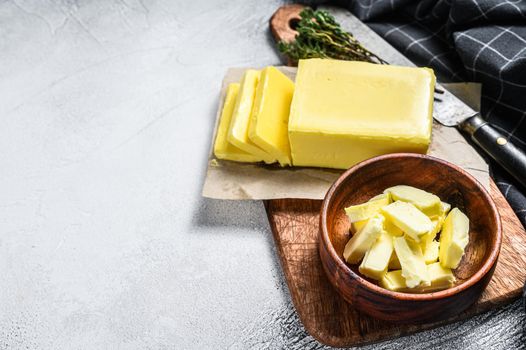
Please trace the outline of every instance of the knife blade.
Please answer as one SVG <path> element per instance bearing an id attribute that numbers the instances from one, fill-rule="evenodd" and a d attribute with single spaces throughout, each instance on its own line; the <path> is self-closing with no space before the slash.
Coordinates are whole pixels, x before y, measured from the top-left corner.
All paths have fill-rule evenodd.
<path id="1" fill-rule="evenodd" d="M 437 87 L 444 90 L 439 99 L 435 99 L 433 115 L 434 119 L 441 124 L 448 127 L 456 127 L 469 136 L 479 147 L 499 164 L 523 186 L 526 188 L 526 154 L 512 143 L 511 141 L 490 124 L 481 117 L 480 114 L 459 99 L 445 88 L 437 83 Z"/>

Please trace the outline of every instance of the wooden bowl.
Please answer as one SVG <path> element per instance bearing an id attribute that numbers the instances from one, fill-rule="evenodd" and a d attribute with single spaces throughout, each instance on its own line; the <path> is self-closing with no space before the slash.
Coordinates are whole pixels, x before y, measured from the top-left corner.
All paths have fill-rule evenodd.
<path id="1" fill-rule="evenodd" d="M 450 163 L 430 156 L 406 153 L 400 153 L 376 157 L 360 163 L 346 171 L 330 188 L 323 202 L 320 219 L 320 234 L 319 247 L 322 264 L 329 281 L 345 300 L 364 313 L 383 320 L 406 323 L 431 322 L 442 320 L 461 313 L 477 300 L 491 279 L 500 250 L 502 237 L 500 216 L 494 203 L 488 193 L 477 180 L 460 168 Z M 458 268 L 454 270 L 457 281 L 455 285 L 448 289 L 432 293 L 415 294 L 389 291 L 360 275 L 356 265 L 348 265 L 343 258 L 343 250 L 350 237 L 349 229 L 350 223 L 343 209 L 347 206 L 364 202 L 373 196 L 383 192 L 388 187 L 401 184 L 413 186 L 436 194 L 443 200 L 457 207 L 470 218 L 470 239 L 463 258 Z"/>

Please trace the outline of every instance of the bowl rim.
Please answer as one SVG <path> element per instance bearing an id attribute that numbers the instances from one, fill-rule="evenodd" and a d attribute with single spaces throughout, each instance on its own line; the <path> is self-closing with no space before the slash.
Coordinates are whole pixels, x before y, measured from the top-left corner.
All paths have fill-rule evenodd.
<path id="1" fill-rule="evenodd" d="M 331 186 L 326 194 L 322 204 L 320 217 L 321 237 L 322 241 L 332 260 L 336 262 L 337 266 L 346 273 L 367 289 L 375 293 L 381 294 L 391 298 L 408 301 L 428 301 L 446 298 L 466 290 L 481 280 L 492 268 L 496 262 L 500 251 L 502 240 L 502 227 L 500 215 L 493 200 L 487 191 L 478 180 L 457 165 L 435 157 L 427 155 L 411 153 L 394 153 L 392 154 L 378 156 L 361 162 L 353 166 L 344 172 Z M 370 164 L 400 157 L 404 157 L 420 159 L 426 159 L 440 163 L 445 166 L 449 167 L 465 176 L 474 183 L 489 204 L 494 220 L 497 224 L 495 244 L 492 245 L 490 254 L 488 258 L 477 272 L 461 284 L 444 290 L 428 293 L 407 293 L 390 291 L 365 279 L 351 269 L 347 264 L 336 252 L 329 237 L 327 226 L 327 215 L 329 204 L 332 200 L 336 191 L 347 177 L 359 171 Z"/>

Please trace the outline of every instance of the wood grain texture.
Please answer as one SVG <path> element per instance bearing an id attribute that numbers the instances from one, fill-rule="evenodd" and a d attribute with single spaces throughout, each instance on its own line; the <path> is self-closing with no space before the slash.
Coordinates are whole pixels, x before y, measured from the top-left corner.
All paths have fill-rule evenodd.
<path id="1" fill-rule="evenodd" d="M 307 331 L 320 342 L 332 346 L 345 347 L 380 341 L 432 328 L 477 314 L 508 303 L 519 297 L 526 275 L 526 233 L 513 211 L 492 180 L 490 194 L 498 207 L 502 219 L 503 241 L 500 256 L 492 279 L 478 301 L 462 314 L 442 322 L 413 325 L 398 325 L 378 320 L 362 314 L 345 301 L 332 287 L 324 273 L 318 253 L 319 214 L 322 201 L 310 200 L 287 199 L 266 201 L 265 205 L 276 245 L 292 299 L 301 320 Z"/>

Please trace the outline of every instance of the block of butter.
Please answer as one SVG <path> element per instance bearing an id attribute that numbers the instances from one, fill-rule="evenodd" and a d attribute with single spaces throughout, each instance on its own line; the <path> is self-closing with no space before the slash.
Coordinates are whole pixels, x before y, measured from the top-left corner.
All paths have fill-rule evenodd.
<path id="1" fill-rule="evenodd" d="M 249 128 L 249 138 L 253 143 L 278 160 L 281 166 L 292 165 L 291 161 L 290 148 L 288 134 L 288 126 L 290 107 L 294 90 L 294 83 L 286 76 L 275 67 L 269 66 L 262 70 L 260 79 L 256 90 Z"/>
<path id="2" fill-rule="evenodd" d="M 400 201 L 396 201 L 386 206 L 382 207 L 380 211 L 387 219 L 392 221 L 392 223 L 417 242 L 420 242 L 420 237 L 426 235 L 434 228 L 431 219 L 424 214 L 413 205 L 414 204 Z"/>
<path id="3" fill-rule="evenodd" d="M 389 193 L 393 199 L 393 201 L 399 200 L 405 202 L 411 203 L 414 205 L 425 214 L 430 217 L 437 217 L 441 215 L 443 211 L 442 207 L 442 203 L 439 197 L 433 194 L 411 186 L 403 185 L 398 185 L 386 189 L 384 192 Z"/>
<path id="4" fill-rule="evenodd" d="M 402 270 L 394 270 L 386 273 L 379 281 L 379 285 L 384 288 L 395 292 L 406 291 L 407 289 L 405 278 L 402 275 Z"/>
<path id="5" fill-rule="evenodd" d="M 449 213 L 444 221 L 440 237 L 439 259 L 442 266 L 448 268 L 457 268 L 462 258 L 466 246 L 469 240 L 469 218 L 457 208 L 453 208 Z"/>
<path id="6" fill-rule="evenodd" d="M 262 160 L 257 157 L 244 151 L 229 143 L 227 139 L 228 132 L 239 88 L 239 83 L 230 83 L 227 90 L 222 112 L 220 117 L 220 121 L 218 126 L 216 138 L 214 146 L 214 153 L 216 158 L 242 162 L 257 162 Z"/>
<path id="7" fill-rule="evenodd" d="M 384 230 L 386 231 L 393 236 L 401 236 L 403 235 L 403 231 L 398 227 L 390 220 L 385 220 L 384 223 Z"/>
<path id="8" fill-rule="evenodd" d="M 362 221 L 368 219 L 376 214 L 383 207 L 389 204 L 389 197 L 383 197 L 381 198 L 364 203 L 347 207 L 345 211 L 351 223 Z"/>
<path id="9" fill-rule="evenodd" d="M 438 232 L 441 230 L 443 222 L 444 219 L 442 217 L 438 217 L 431 220 L 433 227 L 433 229 L 428 233 L 420 237 L 420 243 L 422 247 L 423 251 L 425 251 L 425 247 L 431 243 L 436 237 Z"/>
<path id="10" fill-rule="evenodd" d="M 354 222 L 351 223 L 351 231 L 354 233 L 356 233 L 363 228 L 366 224 L 368 220 L 369 219 L 367 219 L 363 220 Z"/>
<path id="11" fill-rule="evenodd" d="M 447 288 L 452 286 L 456 280 L 452 272 L 449 268 L 443 268 L 438 262 L 428 265 L 427 266 L 428 275 L 430 280 L 429 286 L 418 286 L 414 288 L 407 288 L 406 281 L 402 274 L 402 270 L 396 270 L 387 272 L 381 279 L 379 283 L 382 287 L 392 291 L 405 292 L 429 292 Z"/>
<path id="12" fill-rule="evenodd" d="M 429 291 L 433 290 L 444 289 L 452 286 L 456 280 L 456 279 L 450 268 L 445 268 L 438 262 L 437 262 L 427 265 L 427 268 L 430 280 L 430 286 L 424 287 L 425 291 Z"/>
<path id="13" fill-rule="evenodd" d="M 346 261 L 351 264 L 357 264 L 362 258 L 381 234 L 383 230 L 383 225 L 384 217 L 380 215 L 376 215 L 367 221 L 366 225 L 349 240 L 345 246 L 343 255 Z"/>
<path id="14" fill-rule="evenodd" d="M 406 287 L 413 288 L 419 285 L 425 286 L 429 285 L 430 282 L 425 262 L 420 245 L 410 239 L 406 239 L 405 237 L 396 237 L 393 239 L 394 249 L 396 254 L 400 262 L 402 274 L 406 281 Z"/>
<path id="15" fill-rule="evenodd" d="M 363 160 L 386 153 L 403 152 L 426 153 L 431 139 L 433 96 L 435 80 L 432 70 L 425 68 L 402 67 L 361 62 L 324 59 L 310 59 L 299 61 L 289 121 L 289 135 L 293 166 L 312 166 L 345 169 Z"/>
<path id="16" fill-rule="evenodd" d="M 385 231 L 383 231 L 365 255 L 361 264 L 359 267 L 359 272 L 366 276 L 379 281 L 387 271 L 388 266 L 393 250 L 393 237 Z"/>
<path id="17" fill-rule="evenodd" d="M 424 245 L 421 246 L 424 259 L 426 264 L 430 264 L 435 262 L 438 260 L 439 254 L 439 242 L 434 240 L 429 240 L 431 241 L 426 241 Z"/>
<path id="18" fill-rule="evenodd" d="M 443 212 L 442 214 L 445 219 L 446 214 L 447 215 L 451 208 L 451 205 L 450 204 L 445 202 L 441 202 L 442 208 L 442 212 Z"/>
<path id="19" fill-rule="evenodd" d="M 233 145 L 267 163 L 271 163 L 275 162 L 275 159 L 249 140 L 248 134 L 250 119 L 257 85 L 259 81 L 260 75 L 259 71 L 249 69 L 245 73 L 242 79 L 232 116 L 228 136 L 228 141 Z"/>

